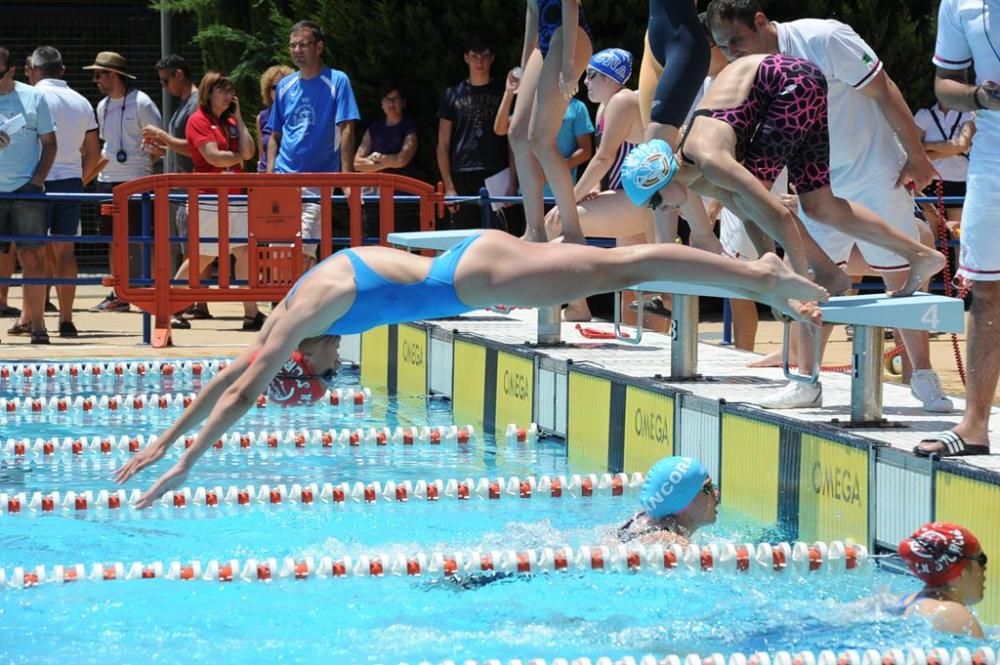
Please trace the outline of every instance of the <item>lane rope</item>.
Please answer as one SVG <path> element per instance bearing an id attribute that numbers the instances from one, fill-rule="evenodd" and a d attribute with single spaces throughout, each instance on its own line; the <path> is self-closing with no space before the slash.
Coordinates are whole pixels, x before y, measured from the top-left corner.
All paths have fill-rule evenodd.
<path id="1" fill-rule="evenodd" d="M 342 447 L 396 446 L 469 444 L 475 442 L 476 432 L 472 425 L 436 425 L 422 427 L 412 426 L 355 428 L 241 432 L 230 433 L 220 438 L 209 448 L 209 452 L 219 453 L 267 449 L 308 449 Z M 49 459 L 68 456 L 130 456 L 159 439 L 156 435 L 139 435 L 105 436 L 21 439 L 8 438 L 0 447 L 0 459 L 31 457 L 35 459 Z M 532 444 L 537 442 L 538 434 L 537 424 L 532 423 L 528 428 L 509 423 L 502 439 L 508 444 Z M 195 435 L 186 435 L 180 439 L 184 448 L 174 445 L 167 456 L 194 445 Z"/>
<path id="2" fill-rule="evenodd" d="M 481 661 L 465 660 L 460 663 L 452 660 L 439 661 L 438 665 L 637 665 L 997 665 L 998 653 L 990 646 L 982 646 L 973 651 L 961 646 L 952 650 L 945 648 L 920 649 L 848 650 L 836 652 L 831 650 L 790 652 L 786 651 L 724 654 L 716 653 L 706 656 L 691 653 L 685 656 L 673 655 L 660 658 L 650 655 L 639 658 L 629 656 L 622 658 L 600 657 L 595 659 L 585 658 L 555 658 L 550 661 L 540 658 L 523 661 L 519 659 L 506 660 L 492 659 Z M 418 665 L 432 665 L 427 661 L 421 661 Z M 405 661 L 399 665 L 409 665 Z"/>
<path id="3" fill-rule="evenodd" d="M 448 578 L 479 574 L 592 573 L 648 573 L 779 574 L 789 570 L 792 574 L 851 573 L 871 565 L 867 549 L 860 545 L 834 541 L 829 543 L 727 544 L 672 546 L 631 544 L 571 547 L 567 545 L 531 549 L 438 551 L 409 554 L 381 552 L 354 556 L 212 560 L 93 563 L 64 566 L 0 569 L 0 585 L 17 588 L 82 581 L 104 581 L 150 579 L 220 582 L 267 582 L 278 579 L 297 580 L 354 577 L 384 578 L 394 577 Z"/>
<path id="4" fill-rule="evenodd" d="M 436 502 L 444 500 L 486 500 L 547 498 L 556 499 L 572 499 L 599 496 L 621 497 L 640 488 L 645 478 L 640 474 L 605 474 L 512 477 L 420 480 L 391 481 L 292 484 L 198 487 L 167 491 L 154 505 L 179 510 L 191 507 L 217 508 L 229 506 L 248 507 L 257 506 L 284 507 L 289 505 L 405 503 L 415 501 Z M 0 493 L 0 516 L 38 515 L 48 513 L 78 513 L 107 511 L 135 516 L 141 512 L 132 506 L 142 495 L 141 489 L 119 490 Z"/>
<path id="5" fill-rule="evenodd" d="M 179 406 L 185 408 L 193 402 L 196 396 L 194 392 L 180 393 L 164 393 L 97 395 L 66 397 L 51 396 L 0 398 L 0 412 L 17 413 L 80 412 L 95 412 L 154 409 L 168 409 Z M 366 410 L 370 406 L 371 394 L 370 388 L 355 388 L 327 390 L 324 396 L 317 403 L 327 404 L 340 409 L 344 413 L 348 413 Z M 257 398 L 256 404 L 258 408 L 264 408 L 270 402 L 264 394 Z"/>
<path id="6" fill-rule="evenodd" d="M 228 367 L 230 360 L 222 359 L 198 359 L 194 360 L 175 360 L 117 361 L 82 363 L 0 363 L 0 381 L 14 379 L 51 378 L 75 378 L 91 376 L 143 376 L 147 375 L 174 376 L 178 374 L 188 374 L 198 377 L 216 373 Z"/>

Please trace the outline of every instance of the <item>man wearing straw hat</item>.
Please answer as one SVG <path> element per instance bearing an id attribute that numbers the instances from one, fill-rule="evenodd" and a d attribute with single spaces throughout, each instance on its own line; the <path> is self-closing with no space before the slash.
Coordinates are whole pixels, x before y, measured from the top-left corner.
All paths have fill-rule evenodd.
<path id="1" fill-rule="evenodd" d="M 82 69 L 94 71 L 93 79 L 100 91 L 106 95 L 97 105 L 97 118 L 102 142 L 101 159 L 96 168 L 98 192 L 111 192 L 116 185 L 152 174 L 153 164 L 162 154 L 158 148 L 144 146 L 141 129 L 148 124 L 160 125 L 161 115 L 154 102 L 142 91 L 132 88 L 130 84 L 136 77 L 128 73 L 127 59 L 114 51 L 99 52 L 93 64 Z M 129 201 L 129 235 L 141 235 L 141 202 Z M 121 300 L 112 292 L 92 311 L 128 311 L 128 303 Z M 136 277 L 141 267 L 139 245 L 130 245 L 130 275 Z M 101 235 L 111 235 L 111 219 L 104 218 L 101 225 Z M 89 173 L 83 178 L 87 182 Z"/>

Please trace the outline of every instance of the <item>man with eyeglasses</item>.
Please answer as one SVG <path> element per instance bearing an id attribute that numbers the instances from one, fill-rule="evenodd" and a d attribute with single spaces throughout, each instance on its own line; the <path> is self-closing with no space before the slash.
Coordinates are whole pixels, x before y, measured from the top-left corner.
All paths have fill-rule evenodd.
<path id="1" fill-rule="evenodd" d="M 300 21 L 291 28 L 289 50 L 298 72 L 281 79 L 275 91 L 267 126 L 271 133 L 267 148 L 267 171 L 275 173 L 312 173 L 353 172 L 355 150 L 354 125 L 360 116 L 350 80 L 344 72 L 324 66 L 322 57 L 325 50 L 324 36 L 319 26 L 311 21 Z M 302 240 L 321 238 L 321 209 L 319 203 L 304 203 L 302 209 Z M 316 244 L 303 244 L 308 264 L 315 261 Z M 319 190 L 304 189 L 302 194 L 318 194 Z"/>
<path id="2" fill-rule="evenodd" d="M 10 51 L 0 46 L 0 129 L 0 147 L 0 192 L 35 194 L 43 193 L 45 181 L 56 157 L 57 145 L 54 127 L 44 95 L 33 87 L 15 80 L 15 66 L 11 63 Z M 38 200 L 2 199 L 0 203 L 0 234 L 46 236 L 45 203 Z M 45 284 L 24 286 L 23 316 L 30 325 L 31 344 L 48 344 L 49 340 L 44 321 Z M 45 278 L 43 241 L 17 241 L 17 253 L 24 278 Z M 10 252 L 8 243 L 0 242 L 0 251 Z"/>
<path id="3" fill-rule="evenodd" d="M 93 64 L 82 69 L 93 71 L 93 80 L 100 92 L 106 95 L 97 105 L 97 119 L 103 144 L 100 161 L 96 167 L 98 192 L 111 192 L 116 185 L 153 174 L 153 163 L 163 155 L 154 145 L 143 142 L 142 127 L 149 125 L 159 125 L 162 119 L 158 108 L 147 94 L 129 85 L 136 77 L 128 72 L 127 59 L 115 52 L 107 51 L 98 53 Z M 130 306 L 112 291 L 103 301 L 90 310 L 98 312 L 126 312 Z M 129 201 L 129 235 L 141 235 L 141 201 Z M 130 275 L 134 278 L 141 274 L 141 249 L 139 244 L 129 244 Z M 112 235 L 112 224 L 110 216 L 101 220 L 100 235 Z M 88 180 L 94 174 L 84 174 L 84 181 Z M 109 267 L 111 249 L 109 244 Z"/>

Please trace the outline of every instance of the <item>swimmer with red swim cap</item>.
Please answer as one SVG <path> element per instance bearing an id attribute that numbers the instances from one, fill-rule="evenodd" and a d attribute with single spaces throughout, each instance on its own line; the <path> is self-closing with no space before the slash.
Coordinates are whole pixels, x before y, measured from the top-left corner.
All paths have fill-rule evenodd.
<path id="1" fill-rule="evenodd" d="M 899 610 L 906 615 L 919 615 L 928 618 L 936 630 L 979 638 L 984 638 L 982 627 L 968 608 L 984 599 L 987 558 L 975 536 L 966 528 L 949 523 L 933 522 L 924 525 L 899 544 L 899 553 L 915 576 L 924 581 L 924 588 L 919 592 L 903 596 L 899 601 Z"/>
<path id="2" fill-rule="evenodd" d="M 774 307 L 799 320 L 819 323 L 822 313 L 811 301 L 827 299 L 826 291 L 792 272 L 772 253 L 755 262 L 742 262 L 676 244 L 639 245 L 608 249 L 561 243 L 528 243 L 500 231 L 486 230 L 473 234 L 434 259 L 377 245 L 346 249 L 332 255 L 301 277 L 270 315 L 255 340 L 222 371 L 211 380 L 181 417 L 157 439 L 116 472 L 117 482 L 124 482 L 161 458 L 181 436 L 205 421 L 194 442 L 137 502 L 137 507 L 147 507 L 166 492 L 179 487 L 198 458 L 267 392 L 272 400 L 287 404 L 308 404 L 320 399 L 338 367 L 340 335 L 360 333 L 382 325 L 453 316 L 501 304 L 531 308 L 574 301 L 589 295 L 623 289 L 638 282 L 674 279 L 735 290 Z"/>
<path id="3" fill-rule="evenodd" d="M 640 493 L 640 504 L 643 509 L 618 528 L 617 537 L 620 542 L 636 542 L 644 544 L 687 545 L 693 535 L 699 528 L 716 522 L 719 495 L 706 469 L 698 460 L 689 457 L 671 456 L 661 460 L 651 467 Z"/>

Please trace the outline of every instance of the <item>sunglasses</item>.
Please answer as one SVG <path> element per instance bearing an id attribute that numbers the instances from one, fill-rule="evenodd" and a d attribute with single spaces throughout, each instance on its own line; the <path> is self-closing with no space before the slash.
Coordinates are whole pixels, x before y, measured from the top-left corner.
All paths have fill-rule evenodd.
<path id="1" fill-rule="evenodd" d="M 657 190 L 649 200 L 647 204 L 647 207 L 654 210 L 662 206 L 663 202 L 661 194 Z"/>
<path id="2" fill-rule="evenodd" d="M 717 490 L 713 483 L 710 479 L 701 489 L 702 492 L 710 496 L 715 496 Z"/>
<path id="3" fill-rule="evenodd" d="M 585 75 L 585 81 L 589 81 L 596 77 L 600 72 L 594 69 L 587 69 Z"/>
<path id="4" fill-rule="evenodd" d="M 975 561 L 983 568 L 987 567 L 988 559 L 986 553 L 981 551 L 978 555 L 970 557 L 963 557 L 963 559 Z"/>

